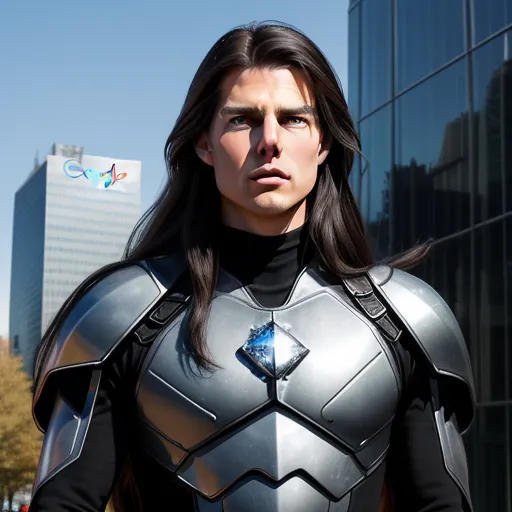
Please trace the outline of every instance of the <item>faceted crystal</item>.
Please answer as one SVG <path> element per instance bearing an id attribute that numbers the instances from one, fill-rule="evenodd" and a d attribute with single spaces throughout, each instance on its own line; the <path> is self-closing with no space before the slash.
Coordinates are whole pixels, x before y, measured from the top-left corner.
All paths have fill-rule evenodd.
<path id="1" fill-rule="evenodd" d="M 309 352 L 299 341 L 271 321 L 259 328 L 252 330 L 250 337 L 241 349 L 247 360 L 259 370 L 269 377 L 279 379 L 292 371 Z"/>

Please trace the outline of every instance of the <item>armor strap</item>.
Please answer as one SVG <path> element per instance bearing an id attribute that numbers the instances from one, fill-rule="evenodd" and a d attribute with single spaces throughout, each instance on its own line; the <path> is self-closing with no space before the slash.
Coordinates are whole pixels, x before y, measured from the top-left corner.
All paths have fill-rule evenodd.
<path id="1" fill-rule="evenodd" d="M 348 293 L 358 305 L 360 309 L 377 327 L 386 340 L 392 343 L 396 343 L 402 334 L 402 330 L 397 327 L 396 323 L 392 320 L 386 307 L 382 301 L 377 297 L 369 279 L 364 275 L 355 277 L 342 279 Z"/>
<path id="2" fill-rule="evenodd" d="M 405 389 L 412 374 L 413 363 L 411 357 L 398 342 L 402 335 L 403 331 L 398 325 L 402 325 L 393 318 L 393 311 L 377 294 L 369 278 L 364 274 L 359 276 L 343 279 L 343 284 L 345 289 L 358 309 L 372 322 L 388 344 L 398 367 L 401 380 L 402 389 Z"/>
<path id="3" fill-rule="evenodd" d="M 159 305 L 152 311 L 149 314 L 140 326 L 133 333 L 138 343 L 143 346 L 151 344 L 157 336 L 159 332 L 177 316 L 186 305 L 190 297 L 184 298 L 182 294 L 176 293 L 169 293 Z"/>
<path id="4" fill-rule="evenodd" d="M 91 371 L 102 367 L 120 345 L 131 338 L 131 334 L 143 324 L 148 314 L 152 314 L 152 325 L 168 319 L 171 301 L 166 298 L 175 296 L 171 291 L 185 268 L 183 258 L 177 253 L 166 257 L 147 260 L 117 270 L 104 277 L 92 286 L 77 302 L 64 320 L 45 363 L 39 385 L 35 391 L 33 409 L 35 421 L 41 430 L 45 431 L 58 393 L 66 394 L 65 377 L 71 373 L 81 383 L 88 379 Z M 81 403 L 86 387 L 77 385 L 80 396 L 73 398 L 73 403 Z M 148 339 L 147 333 L 141 332 L 140 339 L 147 343 L 154 338 Z"/>

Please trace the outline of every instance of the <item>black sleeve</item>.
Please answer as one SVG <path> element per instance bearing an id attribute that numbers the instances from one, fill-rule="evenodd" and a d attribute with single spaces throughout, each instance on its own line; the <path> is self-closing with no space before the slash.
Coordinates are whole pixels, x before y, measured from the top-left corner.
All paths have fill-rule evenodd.
<path id="1" fill-rule="evenodd" d="M 133 414 L 127 384 L 132 379 L 126 378 L 127 358 L 134 356 L 131 349 L 117 359 L 116 363 L 105 369 L 101 382 L 89 429 L 79 458 L 58 473 L 38 490 L 30 506 L 30 512 L 97 512 L 105 509 L 110 497 L 116 480 L 122 469 L 128 453 L 128 447 L 131 435 L 130 427 L 133 423 Z"/>
<path id="2" fill-rule="evenodd" d="M 403 409 L 394 425 L 388 457 L 388 476 L 396 507 L 396 512 L 465 512 L 463 495 L 445 468 L 440 443 L 436 429 L 428 380 L 425 374 L 416 371 L 409 386 Z"/>

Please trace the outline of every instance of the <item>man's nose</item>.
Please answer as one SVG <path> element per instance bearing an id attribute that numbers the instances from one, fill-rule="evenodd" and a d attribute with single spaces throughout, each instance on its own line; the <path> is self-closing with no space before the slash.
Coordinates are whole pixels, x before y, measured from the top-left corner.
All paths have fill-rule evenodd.
<path id="1" fill-rule="evenodd" d="M 275 116 L 269 116 L 264 119 L 262 126 L 262 134 L 257 149 L 259 154 L 269 161 L 280 156 L 282 150 L 282 146 L 280 142 L 280 126 Z"/>

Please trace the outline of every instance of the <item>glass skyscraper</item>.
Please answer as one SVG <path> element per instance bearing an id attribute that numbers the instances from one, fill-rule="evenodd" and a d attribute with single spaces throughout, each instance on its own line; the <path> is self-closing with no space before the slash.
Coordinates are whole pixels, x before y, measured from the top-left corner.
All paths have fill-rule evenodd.
<path id="1" fill-rule="evenodd" d="M 395 254 L 431 237 L 434 241 L 433 254 L 416 273 L 428 282 L 443 296 L 457 316 L 470 350 L 476 382 L 478 406 L 475 422 L 466 437 L 475 512 L 512 512 L 512 103 L 512 0 L 351 0 L 349 10 L 349 104 L 360 135 L 364 157 L 356 161 L 351 180 L 370 233 L 381 256 Z"/>
<path id="2" fill-rule="evenodd" d="M 140 215 L 140 184 L 141 162 L 85 155 L 81 147 L 57 145 L 42 165 L 34 169 L 15 195 L 11 276 L 9 335 L 13 352 L 23 357 L 26 370 L 32 372 L 34 351 L 41 338 L 42 333 L 64 301 L 82 280 L 103 265 L 119 260 L 129 236 Z M 71 159 L 81 162 L 82 169 L 90 169 L 86 176 L 72 168 L 65 174 L 64 163 Z M 109 171 L 114 163 L 118 180 L 106 189 L 105 180 L 109 175 L 100 176 L 98 172 Z"/>

